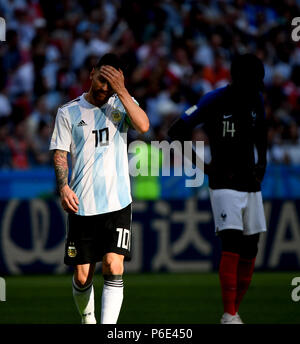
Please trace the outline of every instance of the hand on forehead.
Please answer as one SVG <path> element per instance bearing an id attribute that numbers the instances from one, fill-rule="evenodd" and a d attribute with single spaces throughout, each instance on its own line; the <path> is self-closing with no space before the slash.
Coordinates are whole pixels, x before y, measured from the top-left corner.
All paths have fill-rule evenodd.
<path id="1" fill-rule="evenodd" d="M 122 73 L 122 70 L 121 69 L 117 69 L 112 66 L 108 65 L 103 65 L 102 67 L 101 65 L 100 72 L 108 72 L 114 74 L 118 73 Z"/>

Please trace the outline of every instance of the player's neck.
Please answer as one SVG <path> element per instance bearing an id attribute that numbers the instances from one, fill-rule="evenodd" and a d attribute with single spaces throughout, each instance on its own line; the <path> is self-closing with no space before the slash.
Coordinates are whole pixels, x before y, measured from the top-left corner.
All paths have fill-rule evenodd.
<path id="1" fill-rule="evenodd" d="M 231 87 L 231 89 L 233 92 L 242 103 L 246 104 L 250 103 L 251 105 L 259 96 L 259 91 L 253 91 L 253 89 L 245 87 L 243 87 L 239 85 L 232 84 Z"/>
<path id="2" fill-rule="evenodd" d="M 88 91 L 84 96 L 85 100 L 91 104 L 95 106 L 99 107 L 103 106 L 106 102 L 107 104 L 107 100 L 105 100 L 102 102 L 100 102 L 94 99 L 93 95 L 91 91 Z"/>

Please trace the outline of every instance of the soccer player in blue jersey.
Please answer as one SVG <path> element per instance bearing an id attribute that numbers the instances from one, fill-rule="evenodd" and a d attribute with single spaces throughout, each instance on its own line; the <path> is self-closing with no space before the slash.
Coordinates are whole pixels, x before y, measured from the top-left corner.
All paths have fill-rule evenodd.
<path id="1" fill-rule="evenodd" d="M 238 313 L 239 306 L 250 284 L 258 248 L 259 235 L 266 230 L 266 226 L 261 191 L 261 184 L 266 168 L 267 133 L 263 100 L 261 92 L 263 87 L 264 67 L 261 61 L 253 54 L 246 54 L 236 57 L 233 61 L 231 67 L 232 83 L 228 86 L 217 89 L 203 96 L 197 104 L 188 109 L 170 129 L 169 134 L 172 139 L 185 140 L 190 140 L 193 128 L 201 124 L 208 135 L 211 152 L 211 164 L 204 164 L 204 170 L 209 178 L 210 196 L 216 231 L 221 240 L 222 249 L 219 273 L 224 309 L 224 313 L 221 319 L 222 324 L 238 324 L 243 323 Z M 194 163 L 197 164 L 198 157 L 194 154 Z M 255 147 L 257 151 L 257 161 L 255 157 Z"/>
<path id="2" fill-rule="evenodd" d="M 93 279 L 96 262 L 102 261 L 102 270 L 104 281 L 102 296 L 101 317 L 101 324 L 116 324 L 123 300 L 123 282 L 124 260 L 130 259 L 131 234 L 131 198 L 127 151 L 127 131 L 130 125 L 139 132 L 144 133 L 148 131 L 149 123 L 147 115 L 130 95 L 125 86 L 121 62 L 115 54 L 105 54 L 90 73 L 91 86 L 88 92 L 62 106 L 58 110 L 49 150 L 54 150 L 54 165 L 62 206 L 68 214 L 67 234 L 64 260 L 67 265 L 74 266 L 73 287 L 73 294 L 76 305 L 81 316 L 81 322 L 85 324 L 95 324 Z M 69 185 L 67 156 L 69 152 L 72 159 L 72 173 Z"/>

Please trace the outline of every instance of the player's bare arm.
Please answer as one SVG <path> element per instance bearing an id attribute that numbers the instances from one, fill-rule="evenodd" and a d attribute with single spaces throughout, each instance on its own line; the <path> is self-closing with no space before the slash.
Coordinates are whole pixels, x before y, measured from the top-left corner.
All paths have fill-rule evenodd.
<path id="1" fill-rule="evenodd" d="M 77 197 L 75 193 L 71 189 L 68 184 L 68 174 L 69 172 L 67 158 L 67 151 L 55 150 L 53 158 L 54 162 L 54 166 L 57 184 L 60 195 L 61 201 L 62 206 L 65 211 L 70 212 L 78 212 L 78 206 L 79 202 Z"/>
<path id="2" fill-rule="evenodd" d="M 149 120 L 146 114 L 133 100 L 131 96 L 125 86 L 123 73 L 120 69 L 118 70 L 108 65 L 106 65 L 101 67 L 100 71 L 100 75 L 104 77 L 109 83 L 112 89 L 116 92 L 124 107 L 130 119 L 133 126 L 138 132 L 143 133 L 147 132 L 149 128 Z"/>

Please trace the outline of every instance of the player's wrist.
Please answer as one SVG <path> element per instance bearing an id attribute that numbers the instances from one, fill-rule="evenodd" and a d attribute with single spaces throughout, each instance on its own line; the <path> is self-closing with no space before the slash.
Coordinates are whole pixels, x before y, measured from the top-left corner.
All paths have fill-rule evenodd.
<path id="1" fill-rule="evenodd" d="M 122 97 L 123 99 L 127 97 L 130 97 L 130 95 L 128 91 L 125 86 L 123 87 L 116 91 L 116 92 L 121 100 Z"/>
<path id="2" fill-rule="evenodd" d="M 67 184 L 63 185 L 63 186 L 59 188 L 59 192 L 61 196 L 65 194 L 66 192 L 70 190 L 70 188 L 68 184 Z"/>

